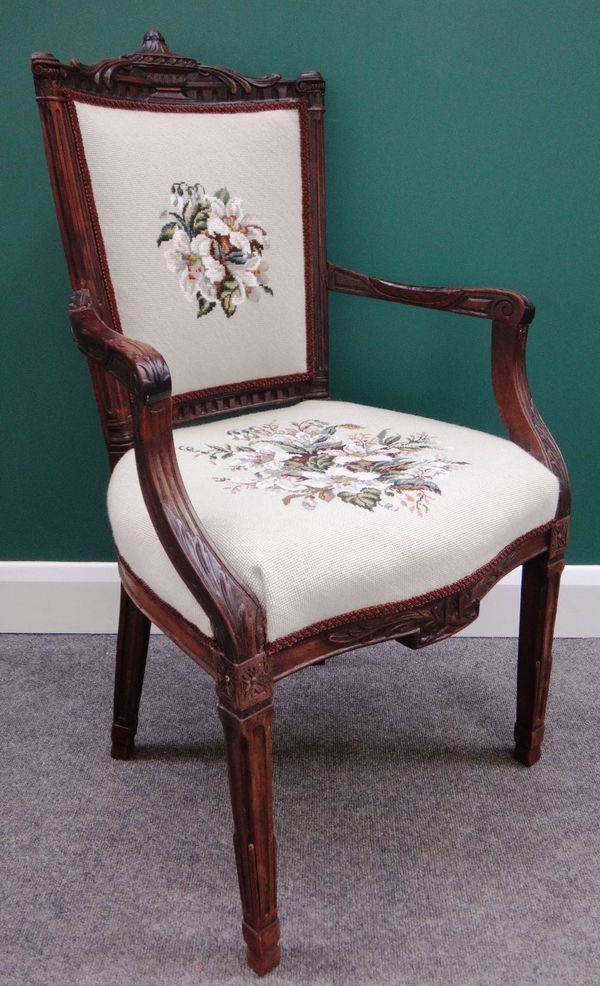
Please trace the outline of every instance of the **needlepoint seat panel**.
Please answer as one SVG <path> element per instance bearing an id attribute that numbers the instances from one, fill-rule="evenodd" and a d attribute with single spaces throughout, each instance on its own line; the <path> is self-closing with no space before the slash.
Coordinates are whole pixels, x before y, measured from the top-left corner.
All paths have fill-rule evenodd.
<path id="1" fill-rule="evenodd" d="M 277 683 L 282 677 L 351 649 L 388 639 L 416 648 L 454 634 L 477 617 L 480 599 L 509 571 L 523 564 L 514 756 L 529 767 L 540 758 L 552 656 L 553 629 L 569 525 L 570 489 L 565 463 L 534 402 L 526 379 L 525 350 L 534 305 L 520 292 L 489 288 L 433 288 L 388 281 L 330 263 L 326 258 L 323 137 L 324 81 L 316 71 L 294 78 L 249 77 L 172 52 L 159 32 L 150 30 L 138 52 L 86 65 L 38 52 L 32 62 L 50 176 L 73 292 L 68 310 L 75 341 L 88 360 L 112 470 L 107 499 L 122 581 L 110 754 L 123 761 L 133 756 L 151 620 L 212 677 L 224 733 L 244 938 L 251 969 L 263 976 L 280 962 L 272 782 L 271 724 Z M 491 346 L 491 384 L 509 440 L 409 413 L 327 400 L 327 299 L 329 290 L 471 316 L 474 345 Z M 365 237 L 397 239 L 392 218 L 389 231 L 365 228 Z M 409 333 L 399 308 L 398 332 Z"/>
<path id="2" fill-rule="evenodd" d="M 164 356 L 171 371 L 174 394 L 234 387 L 252 381 L 308 380 L 311 371 L 309 255 L 305 108 L 297 101 L 222 104 L 164 109 L 151 104 L 141 109 L 93 102 L 74 94 L 72 109 L 90 201 L 109 283 L 114 320 L 126 336 L 148 342 Z"/>
<path id="3" fill-rule="evenodd" d="M 317 633 L 320 623 L 372 607 L 406 602 L 459 581 L 489 563 L 511 542 L 554 519 L 559 491 L 557 476 L 512 442 L 466 428 L 403 413 L 335 401 L 307 401 L 291 408 L 256 413 L 237 419 L 191 426 L 174 431 L 178 462 L 190 498 L 210 538 L 232 570 L 257 595 L 267 615 L 267 639 L 277 647 L 287 635 Z M 211 635 L 209 620 L 174 569 L 155 532 L 140 489 L 133 451 L 118 462 L 110 484 L 108 502 L 116 548 L 129 567 L 158 595 L 206 635 Z"/>

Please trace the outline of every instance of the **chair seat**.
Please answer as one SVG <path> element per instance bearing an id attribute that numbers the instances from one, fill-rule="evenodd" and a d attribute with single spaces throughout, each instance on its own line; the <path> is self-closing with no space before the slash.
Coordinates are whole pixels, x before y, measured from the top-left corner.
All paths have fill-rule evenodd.
<path id="1" fill-rule="evenodd" d="M 181 473 L 191 501 L 206 531 L 229 567 L 260 601 L 267 616 L 268 639 L 271 643 L 335 617 L 386 603 L 402 602 L 451 585 L 483 567 L 514 540 L 554 519 L 558 498 L 558 480 L 549 470 L 510 441 L 460 426 L 402 413 L 343 402 L 312 400 L 293 406 L 175 430 L 174 437 Z M 208 618 L 172 566 L 152 526 L 138 482 L 133 450 L 118 462 L 109 485 L 108 506 L 115 542 L 121 557 L 150 589 L 206 635 L 213 636 Z"/>

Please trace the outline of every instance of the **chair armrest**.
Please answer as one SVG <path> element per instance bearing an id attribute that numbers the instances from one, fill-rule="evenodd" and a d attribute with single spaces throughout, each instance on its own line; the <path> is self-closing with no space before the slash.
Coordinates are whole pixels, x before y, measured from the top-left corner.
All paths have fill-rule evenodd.
<path id="1" fill-rule="evenodd" d="M 133 399 L 134 446 L 139 480 L 146 506 L 160 542 L 178 573 L 209 617 L 217 646 L 233 661 L 243 660 L 263 650 L 266 635 L 264 614 L 258 600 L 232 573 L 205 531 L 189 499 L 179 468 L 174 446 L 170 373 L 165 359 L 150 346 L 123 336 L 104 323 L 95 309 L 88 291 L 76 291 L 71 298 L 69 312 L 74 338 L 79 348 L 92 360 L 99 363 L 126 386 Z"/>
<path id="2" fill-rule="evenodd" d="M 328 263 L 328 286 L 330 290 L 437 310 L 441 310 L 513 324 L 529 324 L 533 319 L 535 312 L 534 304 L 522 293 L 489 288 L 448 288 L 415 286 L 379 279 Z"/>
<path id="3" fill-rule="evenodd" d="M 171 379 L 168 366 L 161 354 L 145 343 L 127 338 L 104 323 L 95 309 L 89 291 L 79 290 L 72 294 L 69 304 L 69 313 L 74 339 L 79 349 L 92 361 L 101 365 L 125 386 L 133 398 L 148 405 L 170 397 L 171 392 Z"/>
<path id="4" fill-rule="evenodd" d="M 511 440 L 535 457 L 558 477 L 560 489 L 557 517 L 567 516 L 570 509 L 570 486 L 567 468 L 557 443 L 543 420 L 530 392 L 526 369 L 526 347 L 528 327 L 535 314 L 534 304 L 524 295 L 516 292 L 487 288 L 449 288 L 419 287 L 379 279 L 328 263 L 328 286 L 329 290 L 488 319 L 492 320 L 492 380 L 495 399 Z"/>

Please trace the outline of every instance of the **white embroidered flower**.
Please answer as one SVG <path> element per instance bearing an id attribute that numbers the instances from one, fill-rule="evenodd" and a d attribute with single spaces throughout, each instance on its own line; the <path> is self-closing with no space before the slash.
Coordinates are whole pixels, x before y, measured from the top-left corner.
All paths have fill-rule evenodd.
<path id="1" fill-rule="evenodd" d="M 232 442 L 226 446 L 208 446 L 198 449 L 181 447 L 195 455 L 208 455 L 213 463 L 220 462 L 236 476 L 234 482 L 225 476 L 214 477 L 217 482 L 229 482 L 229 489 L 235 493 L 243 489 L 271 490 L 284 494 L 282 502 L 286 505 L 299 498 L 303 507 L 312 511 L 320 501 L 329 502 L 338 499 L 370 511 L 379 505 L 395 511 L 399 504 L 419 514 L 425 513 L 434 496 L 443 492 L 434 479 L 466 463 L 449 460 L 429 435 L 421 434 L 404 438 L 385 429 L 374 437 L 356 425 L 332 425 L 311 419 L 280 427 L 276 422 L 245 429 L 233 429 L 227 433 Z"/>
<path id="2" fill-rule="evenodd" d="M 243 265 L 226 263 L 229 275 L 236 281 L 236 289 L 231 296 L 234 304 L 239 305 L 247 298 L 255 302 L 259 300 L 258 289 L 266 284 L 268 279 L 266 272 L 268 265 L 260 257 L 251 256 Z"/>
<path id="3" fill-rule="evenodd" d="M 172 237 L 171 246 L 164 254 L 169 270 L 180 273 L 180 286 L 188 301 L 195 301 L 198 293 L 208 301 L 216 303 L 217 297 L 215 285 L 225 277 L 225 267 L 214 259 L 210 252 L 210 239 L 201 233 L 191 240 L 183 230 L 177 229 Z"/>
<path id="4" fill-rule="evenodd" d="M 240 222 L 241 227 L 245 228 L 248 237 L 252 240 L 256 240 L 260 245 L 267 245 L 267 240 L 266 233 L 260 226 L 257 219 L 253 216 L 247 214 L 243 216 Z"/>
<path id="5" fill-rule="evenodd" d="M 158 246 L 167 241 L 170 245 L 164 252 L 167 268 L 180 274 L 180 286 L 187 300 L 198 302 L 198 317 L 207 314 L 219 304 L 227 317 L 231 317 L 246 299 L 258 302 L 261 290 L 271 295 L 274 291 L 268 286 L 267 265 L 262 258 L 262 253 L 267 244 L 266 232 L 255 218 L 243 213 L 241 198 L 231 198 L 226 188 L 221 189 L 213 195 L 207 195 L 198 183 L 191 185 L 176 181 L 171 188 L 172 211 L 162 212 L 161 217 L 166 219 L 158 238 Z"/>

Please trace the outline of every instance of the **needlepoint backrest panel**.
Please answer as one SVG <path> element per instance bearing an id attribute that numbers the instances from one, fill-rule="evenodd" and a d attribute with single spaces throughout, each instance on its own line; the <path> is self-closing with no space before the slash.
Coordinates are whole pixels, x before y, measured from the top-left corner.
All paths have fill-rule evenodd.
<path id="1" fill-rule="evenodd" d="M 51 56 L 33 56 L 38 100 L 58 103 L 70 136 L 61 154 L 46 132 L 46 145 L 59 188 L 54 191 L 66 241 L 91 232 L 95 255 L 87 270 L 71 257 L 73 287 L 94 285 L 106 319 L 123 334 L 149 343 L 162 353 L 170 367 L 180 417 L 197 417 L 215 408 L 209 398 L 232 394 L 263 406 L 286 398 L 326 392 L 322 132 L 323 82 L 317 74 L 286 82 L 275 76 L 257 81 L 173 55 L 156 32 L 149 32 L 139 53 L 90 66 L 62 66 Z M 83 224 L 65 199 L 75 200 L 86 214 Z M 41 114 L 46 129 L 56 129 L 56 120 Z"/>
<path id="2" fill-rule="evenodd" d="M 311 264 L 304 241 L 302 145 L 302 104 L 281 103 L 212 105 L 189 112 L 124 109 L 84 102 L 73 98 L 73 120 L 79 132 L 91 208 L 95 211 L 112 291 L 114 315 L 126 335 L 148 342 L 164 354 L 171 370 L 174 394 L 206 390 L 263 378 L 303 377 L 311 372 L 307 325 L 311 312 L 305 275 Z"/>

